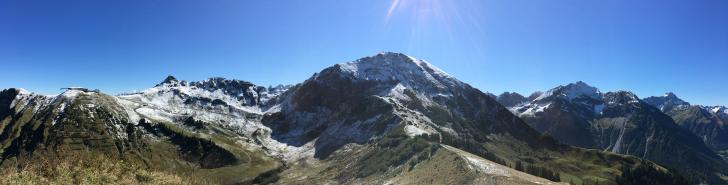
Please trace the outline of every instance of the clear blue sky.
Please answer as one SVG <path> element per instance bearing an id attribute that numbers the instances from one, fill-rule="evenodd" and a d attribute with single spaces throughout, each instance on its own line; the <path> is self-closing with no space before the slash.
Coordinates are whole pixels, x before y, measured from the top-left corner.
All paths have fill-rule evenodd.
<path id="1" fill-rule="evenodd" d="M 301 82 L 327 66 L 386 51 L 402 52 L 431 62 L 459 79 L 485 91 L 498 94 L 504 91 L 514 91 L 525 94 L 567 83 L 582 80 L 606 91 L 624 89 L 631 90 L 644 97 L 671 91 L 693 103 L 728 105 L 728 0 L 645 0 L 641 1 L 579 0 L 327 0 L 173 0 L 76 1 L 1 0 L 0 8 L 0 88 L 19 87 L 46 94 L 60 93 L 58 88 L 68 86 L 87 86 L 114 94 L 147 88 L 159 82 L 168 74 L 192 81 L 217 76 L 246 80 L 262 85 L 291 84 Z"/>

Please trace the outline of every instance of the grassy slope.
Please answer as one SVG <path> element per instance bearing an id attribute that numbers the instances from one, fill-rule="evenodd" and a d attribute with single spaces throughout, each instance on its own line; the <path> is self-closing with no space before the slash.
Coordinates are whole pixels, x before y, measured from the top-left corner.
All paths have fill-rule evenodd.
<path id="1" fill-rule="evenodd" d="M 180 184 L 195 183 L 199 181 L 160 171 L 149 170 L 134 163 L 122 160 L 117 160 L 101 154 L 95 154 L 82 152 L 59 159 L 40 159 L 35 162 L 20 168 L 6 168 L 0 171 L 0 184 L 15 185 L 24 185 L 87 184 Z"/>
<path id="2" fill-rule="evenodd" d="M 495 141 L 484 145 L 486 149 L 504 160 L 509 164 L 515 164 L 515 161 L 520 161 L 527 165 L 533 165 L 547 168 L 560 173 L 561 182 L 572 182 L 577 185 L 582 184 L 586 181 L 589 185 L 597 182 L 600 184 L 615 184 L 614 179 L 621 174 L 620 170 L 625 165 L 632 167 L 642 164 L 644 161 L 636 157 L 611 153 L 602 152 L 597 150 L 569 147 L 561 151 L 545 150 L 534 150 L 524 144 L 515 143 L 506 141 L 502 142 Z M 508 136 L 501 136 L 500 140 L 507 140 Z"/>

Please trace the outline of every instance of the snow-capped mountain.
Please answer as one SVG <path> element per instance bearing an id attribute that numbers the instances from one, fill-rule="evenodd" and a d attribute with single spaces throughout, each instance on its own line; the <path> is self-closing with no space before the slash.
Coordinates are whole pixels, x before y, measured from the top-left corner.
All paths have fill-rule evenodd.
<path id="1" fill-rule="evenodd" d="M 134 123 L 139 117 L 145 117 L 157 120 L 171 122 L 189 117 L 193 117 L 202 121 L 219 124 L 249 136 L 260 127 L 255 118 L 262 117 L 269 101 L 276 98 L 292 86 L 281 86 L 274 88 L 268 88 L 255 85 L 249 82 L 238 80 L 230 80 L 222 78 L 212 78 L 198 82 L 179 81 L 170 75 L 161 83 L 153 87 L 140 92 L 120 95 L 118 101 L 128 109 L 134 109 L 129 114 Z"/>
<path id="2" fill-rule="evenodd" d="M 578 81 L 564 86 L 559 86 L 539 95 L 534 101 L 543 100 L 553 98 L 559 98 L 564 99 L 570 101 L 584 99 L 599 99 L 601 96 L 601 92 L 597 88 L 590 86 L 582 81 Z"/>
<path id="3" fill-rule="evenodd" d="M 454 146 L 481 156 L 491 156 L 489 160 L 524 161 L 530 165 L 572 165 L 580 167 L 569 169 L 562 169 L 564 174 L 583 174 L 583 169 L 590 169 L 582 163 L 573 163 L 557 160 L 551 157 L 575 158 L 583 150 L 558 144 L 551 138 L 542 136 L 512 114 L 492 97 L 448 75 L 426 62 L 398 53 L 382 53 L 377 55 L 330 67 L 316 74 L 301 84 L 293 88 L 279 99 L 280 106 L 266 114 L 263 123 L 271 128 L 274 139 L 295 146 L 314 146 L 314 158 L 328 161 L 307 170 L 319 173 L 331 173 L 328 168 L 340 170 L 345 174 L 352 173 L 356 174 L 367 173 L 356 168 L 373 164 L 392 164 L 390 160 L 381 161 L 383 156 L 391 155 L 378 152 L 397 150 L 411 140 L 403 138 L 427 138 L 426 140 Z M 358 155 L 350 156 L 340 150 L 357 151 L 379 151 L 374 153 L 365 152 L 364 160 L 357 159 Z M 298 178 L 313 174 L 307 173 L 284 174 L 285 177 Z M 352 167 L 340 169 L 341 162 Z M 518 145 L 518 152 L 507 149 Z M 604 172 L 597 176 L 610 176 Z M 522 155 L 511 155 L 512 151 Z M 386 172 L 383 177 L 393 175 Z M 412 175 L 407 172 L 404 176 Z"/>
<path id="4" fill-rule="evenodd" d="M 599 149 L 612 152 L 632 155 L 659 162 L 670 167 L 695 170 L 707 167 L 721 171 L 725 171 L 724 162 L 695 136 L 680 127 L 668 116 L 664 114 L 658 109 L 639 99 L 634 93 L 627 91 L 619 91 L 603 93 L 596 88 L 588 85 L 582 81 L 563 86 L 559 86 L 550 90 L 528 103 L 510 107 L 513 112 L 538 131 L 551 136 L 562 142 L 581 147 Z M 663 102 L 667 105 L 657 107 L 668 109 L 684 106 L 685 102 L 669 94 L 662 100 L 651 99 L 649 100 Z M 677 151 L 681 151 L 683 155 L 671 155 Z M 714 180 L 718 180 L 718 177 L 706 175 Z"/>
<path id="5" fill-rule="evenodd" d="M 75 88 L 56 96 L 42 96 L 18 89 L 11 89 L 0 92 L 1 147 L 2 163 L 24 164 L 31 161 L 32 157 L 52 156 L 88 151 L 114 156 L 151 168 L 173 169 L 184 174 L 199 173 L 219 184 L 276 182 L 282 184 L 316 183 L 325 184 L 418 184 L 427 183 L 450 184 L 551 184 L 563 177 L 580 182 L 597 178 L 603 183 L 614 183 L 621 169 L 655 164 L 637 158 L 566 146 L 537 132 L 496 101 L 495 97 L 458 80 L 427 62 L 403 54 L 387 52 L 326 68 L 300 84 L 293 86 L 261 87 L 246 81 L 214 78 L 196 82 L 188 82 L 169 76 L 160 83 L 140 92 L 111 96 L 98 92 Z M 589 102 L 597 92 L 578 84 L 563 91 L 550 91 L 531 99 L 544 103 L 560 95 L 570 102 Z M 525 171 L 538 177 L 507 168 L 517 163 Z M 613 102 L 622 102 L 622 98 L 614 97 Z"/>
<path id="6" fill-rule="evenodd" d="M 677 124 L 701 138 L 704 142 L 714 150 L 719 151 L 728 149 L 728 112 L 725 106 L 711 106 L 693 105 L 679 98 L 674 93 L 667 93 L 663 96 L 656 96 L 645 98 L 645 102 L 659 108 L 665 113 L 671 116 Z"/>
<path id="7" fill-rule="evenodd" d="M 644 99 L 645 102 L 658 108 L 662 111 L 665 112 L 669 112 L 674 109 L 686 108 L 690 106 L 690 103 L 687 102 L 677 97 L 674 93 L 670 92 L 663 94 L 663 96 L 658 97 L 654 96 L 652 97 L 648 97 Z"/>
<path id="8" fill-rule="evenodd" d="M 724 106 L 704 106 L 704 108 L 709 109 L 711 113 L 715 114 L 724 119 L 728 119 L 728 107 Z"/>

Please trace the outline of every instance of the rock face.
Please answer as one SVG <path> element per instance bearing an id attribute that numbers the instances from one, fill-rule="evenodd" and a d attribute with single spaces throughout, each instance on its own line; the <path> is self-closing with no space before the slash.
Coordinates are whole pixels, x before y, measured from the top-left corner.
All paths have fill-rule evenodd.
<path id="1" fill-rule="evenodd" d="M 645 98 L 644 101 L 654 106 L 659 108 L 665 113 L 671 116 L 677 124 L 701 138 L 708 146 L 717 151 L 726 150 L 728 149 L 728 119 L 728 110 L 723 106 L 711 106 L 693 105 L 679 98 L 674 93 L 667 93 L 663 96 L 656 96 Z"/>
<path id="2" fill-rule="evenodd" d="M 582 147 L 632 155 L 655 161 L 666 166 L 680 169 L 695 176 L 708 179 L 713 183 L 721 182 L 719 177 L 710 175 L 709 171 L 726 173 L 725 163 L 716 153 L 712 151 L 693 134 L 679 126 L 668 116 L 664 114 L 658 109 L 641 100 L 631 92 L 621 91 L 602 93 L 597 89 L 582 82 L 577 82 L 564 86 L 560 86 L 548 91 L 527 104 L 509 108 L 515 113 L 540 132 L 550 135 L 562 142 Z M 661 107 L 667 109 L 683 106 L 680 99 L 667 101 L 669 105 Z"/>
<path id="3" fill-rule="evenodd" d="M 513 92 L 505 92 L 503 93 L 497 97 L 497 101 L 503 105 L 507 107 L 512 107 L 520 104 L 525 103 L 528 101 L 528 98 L 521 95 L 517 93 Z"/>
<path id="4" fill-rule="evenodd" d="M 649 97 L 644 99 L 645 102 L 656 107 L 662 111 L 665 112 L 669 112 L 675 109 L 682 109 L 687 107 L 691 105 L 687 102 L 677 97 L 674 93 L 670 92 L 664 94 L 664 96 L 658 97 Z"/>
<path id="5" fill-rule="evenodd" d="M 181 81 L 171 76 L 155 86 L 141 92 L 112 96 L 94 92 L 67 91 L 58 96 L 43 96 L 16 89 L 5 90 L 0 95 L 1 145 L 4 166 L 32 162 L 32 158 L 62 155 L 73 152 L 96 152 L 135 161 L 152 168 L 172 169 L 187 174 L 194 172 L 221 184 L 262 184 L 274 182 L 283 184 L 314 183 L 355 184 L 387 184 L 393 182 L 408 184 L 434 183 L 483 184 L 550 184 L 557 180 L 614 184 L 620 170 L 653 163 L 633 157 L 571 147 L 539 133 L 509 111 L 493 97 L 458 80 L 428 63 L 399 53 L 382 53 L 354 61 L 335 65 L 325 69 L 300 84 L 293 86 L 261 87 L 245 81 L 214 78 L 198 82 Z M 516 164 L 523 171 L 543 177 L 537 177 L 505 168 Z M 447 178 L 445 174 L 454 174 L 456 178 Z"/>

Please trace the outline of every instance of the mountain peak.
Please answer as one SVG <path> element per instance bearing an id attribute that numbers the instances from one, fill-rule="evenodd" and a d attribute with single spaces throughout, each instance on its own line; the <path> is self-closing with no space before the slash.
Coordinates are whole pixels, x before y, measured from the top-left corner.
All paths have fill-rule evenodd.
<path id="1" fill-rule="evenodd" d="M 660 109 L 661 111 L 666 112 L 679 107 L 686 107 L 691 105 L 687 102 L 681 99 L 671 92 L 667 92 L 662 96 L 655 96 L 649 97 L 644 99 L 645 102 L 651 105 Z"/>
<path id="2" fill-rule="evenodd" d="M 593 87 L 582 81 L 576 81 L 578 82 L 571 83 L 564 86 L 559 86 L 544 93 L 539 96 L 536 100 L 540 100 L 546 98 L 555 96 L 558 97 L 563 97 L 570 101 L 577 98 L 582 97 L 588 97 L 594 99 L 599 99 L 601 92 L 597 88 Z"/>
<path id="3" fill-rule="evenodd" d="M 16 94 L 32 94 L 32 93 L 22 88 L 10 88 L 2 90 L 4 92 L 12 92 Z"/>
<path id="4" fill-rule="evenodd" d="M 728 107 L 722 106 L 714 106 L 710 107 L 704 107 L 710 110 L 710 112 L 711 112 L 727 119 L 728 119 Z"/>
<path id="5" fill-rule="evenodd" d="M 664 97 L 669 98 L 677 98 L 677 96 L 672 92 L 668 92 L 664 94 Z"/>
<path id="6" fill-rule="evenodd" d="M 512 107 L 517 105 L 528 101 L 528 99 L 520 94 L 515 92 L 505 92 L 497 96 L 496 100 L 503 105 L 507 107 Z"/>
<path id="7" fill-rule="evenodd" d="M 607 96 L 617 96 L 626 98 L 630 100 L 638 100 L 639 98 L 633 92 L 625 90 L 616 90 L 618 91 L 609 92 L 604 95 Z"/>
<path id="8" fill-rule="evenodd" d="M 567 85 L 566 86 L 566 87 L 574 89 L 587 89 L 599 91 L 596 88 L 582 81 L 576 81 L 578 82 L 571 83 Z"/>
<path id="9" fill-rule="evenodd" d="M 443 71 L 423 60 L 419 60 L 415 58 L 401 53 L 389 52 L 384 52 L 373 56 L 366 57 L 350 62 L 337 64 L 331 68 L 325 69 L 322 74 L 329 73 L 337 73 L 341 76 L 355 80 L 391 82 L 412 88 L 443 89 L 448 86 L 450 86 L 461 83 Z"/>
<path id="10" fill-rule="evenodd" d="M 174 76 L 170 75 L 168 75 L 162 82 L 156 85 L 157 86 L 162 86 L 166 84 L 171 85 L 178 85 L 179 83 L 179 82 Z"/>

